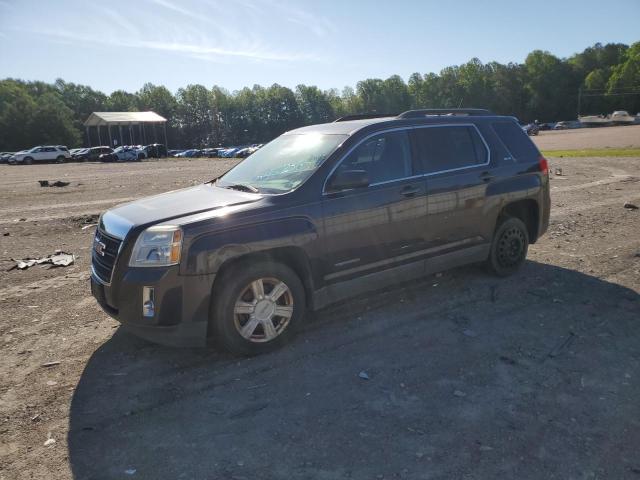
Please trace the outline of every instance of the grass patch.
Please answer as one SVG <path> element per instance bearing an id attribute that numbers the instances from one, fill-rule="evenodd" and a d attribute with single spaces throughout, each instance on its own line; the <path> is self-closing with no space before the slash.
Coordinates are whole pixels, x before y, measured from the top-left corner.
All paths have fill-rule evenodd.
<path id="1" fill-rule="evenodd" d="M 586 149 L 564 150 L 543 150 L 542 153 L 545 157 L 623 157 L 640 157 L 640 148 L 605 148 L 603 149 Z"/>

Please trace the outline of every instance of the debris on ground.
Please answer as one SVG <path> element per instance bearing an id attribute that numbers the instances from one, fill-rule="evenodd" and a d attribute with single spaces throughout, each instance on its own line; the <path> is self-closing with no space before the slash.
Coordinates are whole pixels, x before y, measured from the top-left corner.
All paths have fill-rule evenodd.
<path id="1" fill-rule="evenodd" d="M 75 256 L 57 249 L 54 254 L 38 258 L 28 258 L 20 260 L 10 259 L 16 263 L 15 265 L 8 269 L 8 271 L 15 269 L 24 270 L 35 265 L 50 264 L 50 268 L 61 267 L 59 266 L 65 267 L 73 264 L 75 260 Z"/>
<path id="2" fill-rule="evenodd" d="M 467 394 L 460 390 L 455 390 L 453 393 L 454 396 L 461 398 L 467 396 L 465 395 Z"/>
<path id="3" fill-rule="evenodd" d="M 93 223 L 85 225 L 80 229 L 85 230 L 92 227 L 96 227 L 97 225 L 97 223 Z"/>
<path id="4" fill-rule="evenodd" d="M 4 231 L 3 236 L 10 236 L 10 232 L 5 232 Z"/>
<path id="5" fill-rule="evenodd" d="M 370 378 L 366 371 L 361 371 L 360 373 L 359 371 L 358 377 L 365 380 L 369 380 Z"/>
<path id="6" fill-rule="evenodd" d="M 69 186 L 70 182 L 59 181 L 59 180 L 52 182 L 47 181 L 49 180 L 40 180 L 38 181 L 41 187 L 64 187 Z"/>
<path id="7" fill-rule="evenodd" d="M 50 437 L 44 442 L 44 446 L 47 447 L 54 445 L 56 442 L 56 440 Z"/>
<path id="8" fill-rule="evenodd" d="M 462 331 L 463 335 L 467 336 L 472 338 L 477 337 L 477 333 L 474 331 L 470 329 L 466 329 Z"/>
<path id="9" fill-rule="evenodd" d="M 559 168 L 559 167 L 555 169 L 555 175 L 558 176 L 563 176 L 563 172 L 562 168 Z"/>
<path id="10" fill-rule="evenodd" d="M 58 365 L 62 362 L 59 361 L 50 361 L 52 362 L 47 362 L 41 365 L 43 367 L 50 367 Z"/>
<path id="11" fill-rule="evenodd" d="M 127 475 L 133 475 L 135 474 L 137 470 L 135 468 L 131 468 L 126 470 L 123 472 Z"/>
<path id="12" fill-rule="evenodd" d="M 625 202 L 625 204 L 623 206 L 624 208 L 632 210 L 636 210 L 640 209 L 637 205 L 630 202 Z"/>

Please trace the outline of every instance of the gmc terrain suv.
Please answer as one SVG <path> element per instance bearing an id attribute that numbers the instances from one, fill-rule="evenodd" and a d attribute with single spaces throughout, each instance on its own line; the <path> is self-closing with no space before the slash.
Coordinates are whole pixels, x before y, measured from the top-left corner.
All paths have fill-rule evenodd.
<path id="1" fill-rule="evenodd" d="M 503 277 L 516 271 L 525 260 L 528 246 L 547 230 L 550 206 L 548 164 L 515 119 L 478 109 L 450 110 L 412 110 L 397 116 L 348 116 L 331 123 L 300 128 L 281 135 L 216 180 L 197 186 L 150 197 L 114 208 L 101 216 L 93 244 L 91 285 L 93 294 L 105 311 L 133 333 L 159 343 L 178 345 L 204 345 L 209 338 L 235 353 L 256 354 L 281 345 L 291 338 L 307 309 L 314 310 L 341 299 L 464 264 L 484 262 L 492 272 Z"/>

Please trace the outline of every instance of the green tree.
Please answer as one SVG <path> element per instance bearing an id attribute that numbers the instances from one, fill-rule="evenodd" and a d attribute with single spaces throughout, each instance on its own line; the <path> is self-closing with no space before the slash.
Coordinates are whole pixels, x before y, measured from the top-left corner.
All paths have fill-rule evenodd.
<path id="1" fill-rule="evenodd" d="M 32 131 L 32 123 L 36 107 L 36 103 L 23 82 L 9 79 L 0 81 L 0 151 L 16 151 L 29 147 L 34 138 Z"/>
<path id="2" fill-rule="evenodd" d="M 315 86 L 298 85 L 296 88 L 295 97 L 300 111 L 300 115 L 304 124 L 326 123 L 332 120 L 335 114 L 330 95 L 322 91 Z"/>
<path id="3" fill-rule="evenodd" d="M 30 126 L 32 138 L 31 143 L 54 144 L 60 144 L 72 147 L 80 144 L 81 138 L 80 131 L 74 126 L 73 115 L 73 111 L 65 105 L 60 96 L 54 93 L 46 93 L 37 99 Z"/>

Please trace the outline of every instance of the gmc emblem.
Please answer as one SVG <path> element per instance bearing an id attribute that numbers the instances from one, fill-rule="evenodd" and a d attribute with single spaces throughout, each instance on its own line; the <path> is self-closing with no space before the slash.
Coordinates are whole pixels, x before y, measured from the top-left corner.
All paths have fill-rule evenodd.
<path id="1" fill-rule="evenodd" d="M 105 243 L 101 242 L 99 238 L 97 236 L 94 240 L 94 249 L 97 254 L 104 257 L 105 255 L 106 246 Z"/>

